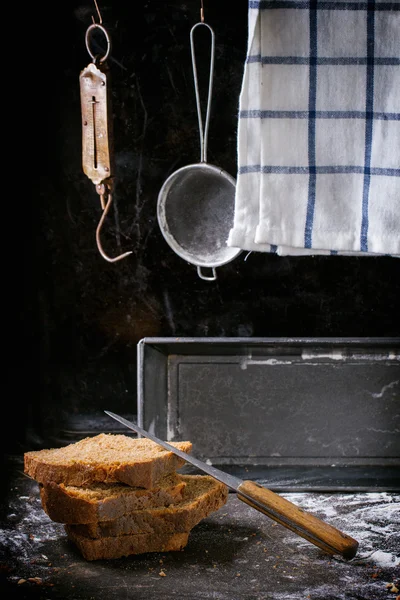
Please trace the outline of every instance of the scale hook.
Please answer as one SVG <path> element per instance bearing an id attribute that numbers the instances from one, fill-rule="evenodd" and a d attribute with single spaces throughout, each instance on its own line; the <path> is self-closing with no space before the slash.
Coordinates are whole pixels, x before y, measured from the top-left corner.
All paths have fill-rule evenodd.
<path id="1" fill-rule="evenodd" d="M 103 212 L 97 227 L 96 232 L 96 240 L 98 249 L 102 257 L 108 262 L 113 263 L 118 261 L 126 257 L 132 253 L 132 251 L 125 252 L 113 258 L 109 257 L 104 251 L 102 247 L 100 236 L 101 230 L 106 216 L 109 211 L 112 201 L 112 194 L 108 191 L 108 197 L 106 205 L 104 207 L 104 192 L 100 194 L 101 203 L 103 210 Z"/>

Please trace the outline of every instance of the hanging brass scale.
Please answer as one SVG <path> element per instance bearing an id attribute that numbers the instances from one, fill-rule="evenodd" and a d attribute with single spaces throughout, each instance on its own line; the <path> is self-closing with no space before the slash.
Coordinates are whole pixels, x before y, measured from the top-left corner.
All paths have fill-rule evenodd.
<path id="1" fill-rule="evenodd" d="M 83 171 L 94 184 L 100 199 L 102 214 L 96 230 L 96 241 L 98 249 L 102 257 L 109 262 L 116 262 L 131 254 L 131 250 L 112 258 L 105 253 L 102 247 L 100 236 L 103 223 L 112 203 L 113 179 L 112 166 L 112 146 L 110 120 L 111 115 L 109 93 L 107 82 L 107 67 L 106 62 L 110 52 L 111 45 L 109 36 L 102 23 L 101 16 L 95 1 L 97 11 L 99 15 L 100 23 L 93 22 L 87 29 L 85 39 L 87 50 L 92 59 L 91 63 L 81 71 L 79 79 L 80 83 L 81 110 L 82 120 L 82 163 Z M 95 30 L 100 30 L 104 36 L 107 44 L 106 52 L 101 56 L 95 55 L 90 48 L 91 37 Z"/>

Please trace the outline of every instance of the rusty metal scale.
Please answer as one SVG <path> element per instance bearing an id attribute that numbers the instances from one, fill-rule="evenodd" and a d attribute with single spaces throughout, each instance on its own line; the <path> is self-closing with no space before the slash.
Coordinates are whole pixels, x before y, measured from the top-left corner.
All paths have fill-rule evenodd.
<path id="1" fill-rule="evenodd" d="M 79 77 L 82 121 L 82 163 L 83 171 L 94 184 L 99 195 L 102 211 L 102 215 L 96 230 L 96 242 L 101 256 L 109 262 L 116 262 L 131 254 L 130 250 L 111 259 L 103 249 L 100 237 L 102 226 L 112 203 L 113 179 L 113 154 L 111 108 L 109 93 L 107 59 L 109 55 L 111 46 L 110 38 L 102 23 L 101 16 L 95 0 L 96 8 L 101 22 L 91 24 L 86 31 L 85 41 L 87 50 L 93 61 L 82 70 Z M 95 55 L 91 50 L 91 37 L 95 31 L 101 31 L 105 38 L 107 46 L 103 56 Z"/>

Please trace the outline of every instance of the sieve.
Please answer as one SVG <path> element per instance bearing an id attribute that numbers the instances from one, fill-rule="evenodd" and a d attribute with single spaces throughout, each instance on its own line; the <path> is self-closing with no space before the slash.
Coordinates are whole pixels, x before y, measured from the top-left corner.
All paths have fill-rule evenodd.
<path id="1" fill-rule="evenodd" d="M 190 44 L 200 139 L 200 162 L 187 165 L 175 171 L 166 179 L 159 192 L 157 204 L 157 216 L 160 229 L 166 241 L 175 253 L 187 262 L 196 266 L 198 275 L 201 279 L 212 281 L 216 279 L 216 268 L 233 260 L 242 250 L 227 246 L 228 235 L 233 224 L 236 181 L 232 176 L 219 167 L 207 162 L 207 149 L 213 82 L 215 47 L 215 35 L 213 29 L 203 21 L 194 24 L 190 32 Z M 210 69 L 205 124 L 203 130 L 203 125 L 196 63 L 194 37 L 195 30 L 202 26 L 209 30 L 211 38 Z M 207 275 L 202 269 L 209 269 Z"/>

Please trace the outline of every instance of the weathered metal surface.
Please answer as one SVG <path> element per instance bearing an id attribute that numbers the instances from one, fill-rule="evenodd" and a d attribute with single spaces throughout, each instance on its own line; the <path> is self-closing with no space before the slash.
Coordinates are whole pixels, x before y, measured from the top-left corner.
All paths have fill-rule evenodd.
<path id="1" fill-rule="evenodd" d="M 79 77 L 80 83 L 82 123 L 82 165 L 84 173 L 96 185 L 111 177 L 111 168 L 110 139 L 108 112 L 108 94 L 107 77 L 104 67 L 101 69 L 91 62 L 87 67 L 83 69 Z"/>

